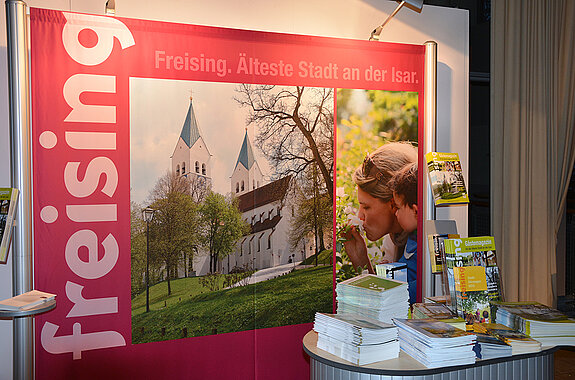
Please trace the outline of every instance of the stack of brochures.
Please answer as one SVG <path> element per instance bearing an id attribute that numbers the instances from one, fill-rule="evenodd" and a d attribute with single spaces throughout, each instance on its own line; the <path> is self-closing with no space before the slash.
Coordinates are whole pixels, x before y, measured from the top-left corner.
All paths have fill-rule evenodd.
<path id="1" fill-rule="evenodd" d="M 407 318 L 409 307 L 409 296 L 407 283 L 391 279 L 379 277 L 372 274 L 364 274 L 342 282 L 336 285 L 336 289 L 338 306 L 337 310 L 338 314 L 357 314 L 387 323 L 392 323 L 392 318 Z"/>
<path id="2" fill-rule="evenodd" d="M 379 321 L 352 314 L 337 314 L 315 313 L 314 329 L 318 334 L 317 347 L 341 358 L 357 365 L 364 365 L 398 357 L 399 353 L 398 330 L 396 326 Z"/>
<path id="3" fill-rule="evenodd" d="M 9 311 L 22 311 L 31 309 L 49 301 L 55 300 L 56 295 L 54 294 L 48 293 L 36 290 L 33 290 L 14 297 L 0 301 L 0 310 Z"/>
<path id="4" fill-rule="evenodd" d="M 564 314 L 557 310 L 536 302 L 492 302 L 493 310 L 495 314 L 495 321 L 523 333 L 540 342 L 543 346 L 566 345 L 575 345 L 575 319 L 569 318 Z"/>
<path id="5" fill-rule="evenodd" d="M 410 320 L 404 319 L 394 319 L 394 323 L 398 326 L 399 330 L 400 349 L 424 365 L 429 368 L 471 364 L 475 362 L 476 355 L 473 350 L 476 340 L 476 335 L 456 328 L 446 323 L 432 319 L 414 319 Z"/>
<path id="6" fill-rule="evenodd" d="M 539 352 L 541 349 L 541 343 L 522 333 L 511 329 L 504 325 L 496 323 L 475 323 L 473 327 L 474 333 L 479 333 L 486 334 L 510 346 L 511 348 L 511 354 L 515 355 L 534 352 Z M 480 341 L 479 334 L 478 336 L 478 342 Z M 494 341 L 490 341 L 490 343 L 495 343 Z"/>
<path id="7" fill-rule="evenodd" d="M 430 318 L 442 321 L 449 324 L 454 327 L 464 330 L 466 329 L 466 323 L 464 319 L 454 314 L 445 304 L 430 302 L 426 303 L 417 303 L 413 304 L 412 315 L 412 319 L 425 319 Z"/>
<path id="8" fill-rule="evenodd" d="M 475 331 L 477 338 L 476 344 L 474 348 L 477 358 L 485 360 L 488 359 L 492 359 L 502 357 L 511 356 L 513 352 L 511 346 L 503 341 L 491 335 L 484 333 Z"/>

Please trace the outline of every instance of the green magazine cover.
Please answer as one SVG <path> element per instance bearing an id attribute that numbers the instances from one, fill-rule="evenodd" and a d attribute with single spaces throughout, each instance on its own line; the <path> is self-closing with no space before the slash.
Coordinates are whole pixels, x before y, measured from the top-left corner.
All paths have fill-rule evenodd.
<path id="1" fill-rule="evenodd" d="M 458 153 L 450 153 L 430 152 L 426 154 L 426 159 L 429 179 L 434 199 L 435 206 L 439 206 L 455 204 L 464 204 L 469 203 L 469 199 L 464 180 Z"/>
<path id="2" fill-rule="evenodd" d="M 404 282 L 398 281 L 391 279 L 384 278 L 371 274 L 365 274 L 350 279 L 342 282 L 341 281 L 340 285 L 346 285 L 356 287 L 361 289 L 374 291 L 379 293 L 387 290 L 392 289 L 405 284 Z"/>
<path id="3" fill-rule="evenodd" d="M 503 299 L 500 277 L 496 259 L 494 238 L 490 236 L 455 239 L 448 239 L 444 240 L 446 259 L 446 277 L 448 281 L 452 305 L 460 316 L 466 319 L 468 325 L 477 322 L 487 322 L 491 320 L 490 301 L 499 301 Z"/>

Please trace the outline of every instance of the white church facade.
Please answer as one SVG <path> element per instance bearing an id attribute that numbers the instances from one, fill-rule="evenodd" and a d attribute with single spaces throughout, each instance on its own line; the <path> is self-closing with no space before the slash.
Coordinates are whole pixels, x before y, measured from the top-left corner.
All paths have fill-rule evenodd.
<path id="1" fill-rule="evenodd" d="M 199 128 L 191 99 L 182 129 L 175 148 L 171 157 L 171 170 L 178 176 L 194 176 L 204 182 L 209 186 L 211 185 L 211 168 L 210 161 L 212 156 L 206 145 Z"/>
<path id="2" fill-rule="evenodd" d="M 219 273 L 228 273 L 236 268 L 244 268 L 263 269 L 294 262 L 300 262 L 314 252 L 314 248 L 306 246 L 314 241 L 302 242 L 294 249 L 290 248 L 288 237 L 291 220 L 294 215 L 296 184 L 292 177 L 285 177 L 270 183 L 264 183 L 264 176 L 255 156 L 246 130 L 230 180 L 230 191 L 233 196 L 238 197 L 238 207 L 243 219 L 250 225 L 250 232 L 239 240 L 235 251 L 218 262 Z M 192 176 L 210 186 L 214 175 L 224 174 L 212 172 L 211 163 L 212 156 L 202 136 L 193 107 L 191 99 L 188 111 L 177 143 L 171 158 L 171 170 L 178 176 Z M 209 255 L 199 249 L 193 263 L 193 275 L 205 275 L 209 270 Z"/>

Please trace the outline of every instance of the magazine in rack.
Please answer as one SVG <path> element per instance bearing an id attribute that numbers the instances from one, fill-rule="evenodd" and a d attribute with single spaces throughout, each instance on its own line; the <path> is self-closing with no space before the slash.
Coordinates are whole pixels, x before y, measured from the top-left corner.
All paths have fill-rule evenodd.
<path id="1" fill-rule="evenodd" d="M 19 192 L 17 188 L 0 188 L 0 263 L 6 262 L 10 244 L 15 217 Z"/>
<path id="2" fill-rule="evenodd" d="M 496 259 L 494 238 L 490 236 L 445 240 L 445 277 L 447 278 L 452 310 L 465 319 L 468 325 L 478 322 L 491 322 L 490 301 L 501 301 L 503 297 L 499 271 Z"/>

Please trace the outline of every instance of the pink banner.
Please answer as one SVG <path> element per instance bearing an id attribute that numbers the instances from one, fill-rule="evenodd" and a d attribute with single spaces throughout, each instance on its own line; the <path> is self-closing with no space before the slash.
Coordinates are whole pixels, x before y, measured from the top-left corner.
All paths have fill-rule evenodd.
<path id="1" fill-rule="evenodd" d="M 130 79 L 137 78 L 318 87 L 423 92 L 424 47 L 420 46 L 271 33 L 88 15 L 31 8 L 32 93 L 34 190 L 35 288 L 59 295 L 57 309 L 36 318 L 36 378 L 199 378 L 303 379 L 309 375 L 309 366 L 301 345 L 302 336 L 312 327 L 310 323 L 139 344 L 132 343 L 132 307 L 130 273 L 131 258 L 130 221 Z M 419 113 L 424 109 L 420 95 Z"/>

